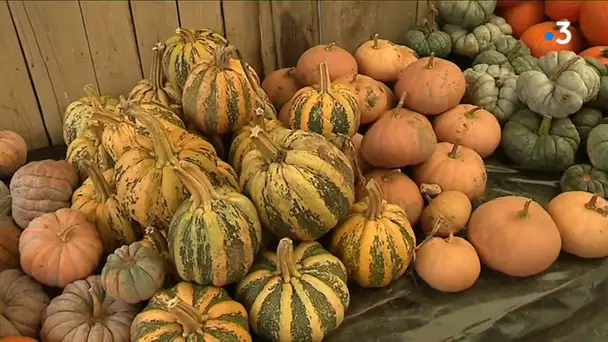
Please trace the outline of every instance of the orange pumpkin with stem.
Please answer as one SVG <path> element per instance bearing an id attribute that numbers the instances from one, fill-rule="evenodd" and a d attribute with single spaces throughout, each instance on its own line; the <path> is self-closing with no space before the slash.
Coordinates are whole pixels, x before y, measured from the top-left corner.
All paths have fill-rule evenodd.
<path id="1" fill-rule="evenodd" d="M 329 77 L 332 81 L 343 76 L 355 73 L 358 73 L 358 64 L 354 57 L 347 51 L 340 47 L 334 42 L 327 44 L 322 44 L 314 46 L 305 51 L 300 57 L 296 65 L 296 76 L 302 86 L 311 86 L 320 83 L 318 69 L 321 62 L 327 62 L 329 73 Z"/>
<path id="2" fill-rule="evenodd" d="M 580 22 L 580 28 L 582 33 L 590 45 L 608 45 L 608 35 L 605 34 L 608 32 L 608 1 L 583 1 L 583 4 L 581 8 L 579 20 Z"/>
<path id="3" fill-rule="evenodd" d="M 443 191 L 452 190 L 460 191 L 465 194 L 471 199 L 479 199 L 484 196 L 487 179 L 487 175 L 485 165 L 482 158 L 473 150 L 469 148 L 447 142 L 438 143 L 435 151 L 432 156 L 422 163 L 413 167 L 413 178 L 419 186 L 424 183 L 431 184 L 437 184 Z"/>
<path id="4" fill-rule="evenodd" d="M 490 156 L 500 144 L 501 138 L 501 128 L 499 123 L 495 116 L 486 110 L 480 107 L 468 104 L 461 104 L 437 116 L 433 121 L 433 128 L 439 142 L 447 142 L 454 143 L 459 142 L 461 146 L 465 146 L 474 150 L 483 158 Z"/>
<path id="5" fill-rule="evenodd" d="M 556 40 L 565 38 L 565 34 L 560 32 L 559 32 L 561 28 L 557 26 L 556 22 L 552 21 L 547 21 L 535 25 L 526 30 L 519 39 L 529 47 L 533 56 L 539 58 L 552 51 L 573 51 L 577 53 L 581 51 L 583 47 L 583 41 L 581 35 L 575 27 L 569 25 L 568 29 L 572 35 L 570 42 L 563 44 L 559 44 Z M 545 35 L 547 32 L 551 32 L 554 38 L 550 40 L 545 39 Z"/>
<path id="6" fill-rule="evenodd" d="M 566 252 L 582 258 L 602 258 L 608 256 L 608 201 L 592 193 L 581 191 L 567 191 L 557 196 L 551 200 L 547 206 L 547 211 L 551 216 L 560 232 L 562 243 L 562 249 Z"/>
<path id="7" fill-rule="evenodd" d="M 425 115 L 437 115 L 459 104 L 465 93 L 466 87 L 466 82 L 465 77 L 459 67 L 455 64 L 447 60 L 435 57 L 432 55 L 412 63 L 403 70 L 394 88 L 395 95 L 400 97 L 403 93 L 407 94 L 404 104 L 405 107 Z"/>
<path id="8" fill-rule="evenodd" d="M 545 17 L 545 10 L 543 1 L 523 1 L 521 2 L 517 2 L 514 6 L 498 9 L 498 15 L 503 17 L 512 28 L 512 36 L 519 39 L 527 29 L 535 25 L 544 21 Z"/>
<path id="9" fill-rule="evenodd" d="M 437 141 L 430 122 L 424 115 L 402 107 L 407 94 L 403 93 L 397 107 L 384 113 L 380 117 L 365 134 L 361 144 L 361 155 L 365 161 L 375 167 L 391 169 L 417 164 L 423 162 L 433 154 Z"/>
<path id="10" fill-rule="evenodd" d="M 549 18 L 555 21 L 566 20 L 573 24 L 578 22 L 580 13 L 582 6 L 585 1 L 576 0 L 572 1 L 556 0 L 545 0 L 544 2 L 545 12 Z"/>
<path id="11" fill-rule="evenodd" d="M 587 49 L 583 51 L 579 54 L 581 57 L 591 57 L 595 58 L 599 60 L 604 64 L 608 64 L 608 46 L 595 46 Z"/>
<path id="12" fill-rule="evenodd" d="M 379 38 L 379 34 L 375 33 L 372 38 L 359 46 L 355 52 L 354 56 L 357 62 L 361 74 L 369 76 L 374 79 L 383 82 L 393 82 L 397 80 L 402 70 L 417 59 L 417 55 L 409 53 L 405 54 L 406 50 L 402 50 L 400 46 L 388 40 Z"/>
<path id="13" fill-rule="evenodd" d="M 332 83 L 339 84 L 343 84 L 351 87 L 356 94 L 361 115 L 360 118 L 360 124 L 366 124 L 375 121 L 381 114 L 391 109 L 394 103 L 394 93 L 385 84 L 374 79 L 368 76 L 357 74 L 351 74 L 337 79 Z"/>

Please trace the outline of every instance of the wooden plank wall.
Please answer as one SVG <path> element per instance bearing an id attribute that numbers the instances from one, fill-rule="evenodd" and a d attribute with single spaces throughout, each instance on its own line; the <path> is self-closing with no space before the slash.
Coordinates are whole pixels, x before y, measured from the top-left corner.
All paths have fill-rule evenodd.
<path id="1" fill-rule="evenodd" d="M 138 81 L 149 74 L 153 44 L 168 38 L 177 27 L 196 28 L 210 28 L 225 35 L 229 41 L 240 49 L 244 56 L 261 76 L 282 67 L 294 66 L 300 54 L 313 45 L 335 41 L 339 45 L 353 52 L 359 44 L 377 32 L 383 37 L 400 42 L 405 32 L 423 18 L 426 11 L 426 0 L 412 1 L 387 1 L 251 0 L 247 1 L 219 0 L 196 1 L 192 0 L 56 0 L 0 0 L 0 130 L 14 130 L 24 137 L 30 149 L 63 144 L 62 127 L 64 112 L 68 104 L 82 96 L 84 84 L 94 84 L 104 93 L 116 96 L 126 93 Z"/>

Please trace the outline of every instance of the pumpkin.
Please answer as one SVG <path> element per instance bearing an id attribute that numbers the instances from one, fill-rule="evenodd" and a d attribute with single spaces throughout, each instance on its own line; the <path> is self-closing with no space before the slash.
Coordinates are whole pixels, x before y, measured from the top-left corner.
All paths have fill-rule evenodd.
<path id="1" fill-rule="evenodd" d="M 177 278 L 177 273 L 169 252 L 167 239 L 166 238 L 167 232 L 156 228 L 151 226 L 145 227 L 145 234 L 139 242 L 145 247 L 153 249 L 160 254 L 163 259 L 165 263 L 165 278 L 167 284 Z"/>
<path id="2" fill-rule="evenodd" d="M 361 113 L 355 91 L 351 87 L 341 84 L 331 84 L 328 68 L 328 63 L 324 62 L 319 65 L 318 71 L 319 75 L 319 81 L 318 85 L 305 87 L 299 90 L 292 98 L 289 112 L 289 127 L 322 134 L 325 133 L 339 133 L 353 136 L 359 128 Z"/>
<path id="3" fill-rule="evenodd" d="M 349 278 L 362 287 L 385 287 L 404 274 L 412 259 L 416 243 L 416 239 L 406 213 L 400 206 L 387 203 L 383 198 L 381 189 L 374 180 L 369 180 L 366 186 L 369 195 L 351 207 L 351 214 L 342 221 L 333 231 L 330 251 L 344 262 Z"/>
<path id="4" fill-rule="evenodd" d="M 48 305 L 40 334 L 43 341 L 52 341 L 75 342 L 85 341 L 92 342 L 120 342 L 129 340 L 129 329 L 132 321 L 139 310 L 138 306 L 131 305 L 114 299 L 105 292 L 101 283 L 100 276 L 96 275 L 74 282 L 66 286 L 61 295 L 54 298 Z"/>
<path id="5" fill-rule="evenodd" d="M 479 107 L 468 104 L 461 104 L 451 109 L 436 117 L 433 121 L 433 128 L 439 142 L 459 143 L 461 145 L 472 149 L 476 152 L 483 158 L 490 157 L 499 145 L 501 138 L 501 128 L 497 119 L 489 112 Z"/>
<path id="6" fill-rule="evenodd" d="M 585 105 L 596 108 L 604 109 L 608 110 L 608 64 L 604 64 L 599 60 L 595 58 L 591 57 L 585 57 L 585 61 L 587 62 L 587 65 L 592 67 L 600 77 L 600 85 L 598 93 L 596 98 Z"/>
<path id="7" fill-rule="evenodd" d="M 37 337 L 41 320 L 50 301 L 48 296 L 44 291 L 41 285 L 28 276 L 22 273 L 20 269 L 7 269 L 0 272 L 0 308 L 0 338 L 12 336 L 22 336 Z"/>
<path id="8" fill-rule="evenodd" d="M 448 190 L 442 192 L 432 199 L 422 212 L 420 219 L 422 231 L 426 234 L 445 238 L 453 234 L 457 234 L 466 226 L 472 211 L 472 205 L 470 200 L 467 195 L 458 191 Z"/>
<path id="9" fill-rule="evenodd" d="M 588 108 L 584 107 L 574 114 L 569 117 L 572 122 L 577 130 L 581 139 L 581 143 L 586 146 L 586 142 L 589 134 L 592 129 L 597 126 L 602 122 L 603 116 L 601 111 L 597 109 L 593 108 Z"/>
<path id="10" fill-rule="evenodd" d="M 199 130 L 206 134 L 224 134 L 234 132 L 251 120 L 251 113 L 260 105 L 264 105 L 258 99 L 256 91 L 257 84 L 250 84 L 246 72 L 254 73 L 253 69 L 248 71 L 236 56 L 235 46 L 217 46 L 217 48 L 213 58 L 203 59 L 191 69 L 190 73 L 183 87 L 183 93 L 182 102 L 184 114 L 188 120 L 196 125 Z"/>
<path id="11" fill-rule="evenodd" d="M 347 286 L 347 272 L 343 263 L 315 241 L 301 243 L 294 248 L 291 239 L 283 238 L 279 243 L 276 254 L 271 252 L 264 252 L 256 262 L 251 272 L 236 288 L 236 298 L 245 305 L 249 314 L 249 322 L 253 330 L 259 335 L 272 342 L 285 341 L 320 341 L 330 332 L 341 325 L 350 302 L 349 290 Z"/>
<path id="12" fill-rule="evenodd" d="M 411 225 L 417 224 L 424 207 L 424 201 L 415 182 L 411 180 L 408 176 L 400 172 L 399 170 L 375 169 L 365 174 L 364 180 L 374 180 L 378 185 L 382 193 L 384 199 L 387 203 L 397 205 L 404 210 Z M 365 193 L 358 194 L 357 201 L 362 200 L 367 193 L 364 189 Z"/>
<path id="13" fill-rule="evenodd" d="M 241 280 L 250 268 L 259 249 L 262 237 L 262 229 L 255 207 L 247 197 L 233 191 L 215 191 L 211 184 L 200 170 L 194 167 L 177 168 L 180 179 L 192 196 L 179 206 L 172 219 L 167 236 L 169 252 L 181 279 L 203 285 L 224 286 Z"/>
<path id="14" fill-rule="evenodd" d="M 583 41 L 578 29 L 571 25 L 567 29 L 570 33 L 571 37 L 568 43 L 561 44 L 557 42 L 558 38 L 562 40 L 566 39 L 566 34 L 560 32 L 561 29 L 555 21 L 548 21 L 536 24 L 527 29 L 520 37 L 521 41 L 527 45 L 530 48 L 532 56 L 540 58 L 551 52 L 570 51 L 577 53 L 581 51 L 583 47 Z M 547 40 L 546 38 L 549 32 L 550 32 L 553 39 Z"/>
<path id="15" fill-rule="evenodd" d="M 425 115 L 437 115 L 457 105 L 465 94 L 466 82 L 464 75 L 457 65 L 447 60 L 432 56 L 422 58 L 408 66 L 401 74 L 394 88 L 396 96 L 401 97 L 404 92 L 406 94 L 405 98 L 404 107 Z"/>
<path id="16" fill-rule="evenodd" d="M 497 3 L 496 7 L 499 8 L 507 8 L 515 6 L 523 2 L 520 0 L 498 0 Z"/>
<path id="17" fill-rule="evenodd" d="M 608 171 L 608 152 L 606 148 L 605 148 L 607 140 L 608 134 L 608 124 L 603 122 L 602 122 L 591 130 L 589 133 L 586 144 L 586 151 L 590 162 L 594 167 L 603 171 Z"/>
<path id="18" fill-rule="evenodd" d="M 388 40 L 379 38 L 379 34 L 375 33 L 370 40 L 364 42 L 355 50 L 354 57 L 357 62 L 360 73 L 382 82 L 393 82 L 397 80 L 402 70 L 417 59 L 416 54 L 404 54 L 402 49 L 396 44 Z"/>
<path id="19" fill-rule="evenodd" d="M 105 291 L 113 298 L 128 303 L 134 304 L 149 299 L 163 286 L 165 279 L 165 262 L 161 255 L 154 249 L 146 247 L 141 242 L 136 242 L 129 245 L 125 245 L 117 249 L 113 253 L 109 255 L 101 273 L 100 281 Z"/>
<path id="20" fill-rule="evenodd" d="M 423 162 L 433 154 L 436 146 L 437 140 L 429 120 L 421 114 L 403 107 L 407 95 L 403 93 L 399 102 L 395 108 L 382 114 L 378 120 L 373 124 L 365 134 L 361 143 L 361 156 L 366 162 L 376 167 L 390 169 L 413 165 Z"/>
<path id="21" fill-rule="evenodd" d="M 551 216 L 561 236 L 562 246 L 562 250 L 570 254 L 583 258 L 603 258 L 608 256 L 608 237 L 605 230 L 608 226 L 608 201 L 595 194 L 583 191 L 569 191 L 560 194 L 551 200 L 547 206 L 547 211 Z"/>
<path id="22" fill-rule="evenodd" d="M 248 316 L 244 307 L 239 303 L 231 299 L 229 295 L 224 289 L 211 286 L 203 286 L 185 282 L 180 282 L 172 288 L 161 290 L 152 297 L 145 309 L 136 316 L 131 326 L 130 341 L 137 342 L 164 340 L 169 341 L 209 341 L 213 340 L 225 342 L 251 342 L 252 338 L 249 333 Z"/>
<path id="23" fill-rule="evenodd" d="M 295 67 L 284 68 L 273 71 L 266 76 L 261 85 L 262 89 L 266 92 L 275 108 L 278 112 L 286 102 L 290 100 L 297 91 L 302 88 L 295 74 Z"/>
<path id="24" fill-rule="evenodd" d="M 581 6 L 579 19 L 580 23 L 580 28 L 582 33 L 590 45 L 608 45 L 608 37 L 606 37 L 605 32 L 608 32 L 608 1 L 585 1 Z"/>
<path id="25" fill-rule="evenodd" d="M 437 10 L 446 23 L 459 26 L 466 29 L 476 27 L 486 22 L 492 15 L 496 7 L 496 0 L 484 0 L 482 1 L 476 0 L 454 1 L 446 0 L 436 2 Z"/>
<path id="26" fill-rule="evenodd" d="M 510 36 L 503 36 L 496 39 L 492 44 L 488 46 L 476 56 L 473 62 L 473 67 L 479 64 L 498 65 L 507 69 L 508 69 L 518 75 L 526 71 L 533 70 L 540 70 L 537 64 L 539 59 L 530 55 L 530 49 L 522 42 Z"/>
<path id="27" fill-rule="evenodd" d="M 516 87 L 519 99 L 531 110 L 539 114 L 559 118 L 565 118 L 581 109 L 584 103 L 593 99 L 597 96 L 600 85 L 600 77 L 593 67 L 587 65 L 584 59 L 571 51 L 557 52 L 553 51 L 538 59 L 538 65 L 542 71 L 526 71 L 517 78 Z"/>
<path id="28" fill-rule="evenodd" d="M 487 22 L 469 30 L 455 25 L 447 24 L 443 26 L 442 30 L 450 35 L 452 43 L 452 52 L 458 55 L 474 58 L 488 46 L 489 46 L 498 38 L 512 33 L 512 29 L 508 23 L 501 17 L 493 16 Z"/>
<path id="29" fill-rule="evenodd" d="M 98 90 L 92 85 L 85 85 L 84 90 L 86 96 L 70 103 L 65 110 L 63 125 L 63 136 L 65 144 L 69 146 L 73 140 L 80 136 L 82 132 L 86 130 L 91 120 L 89 120 L 94 108 L 100 108 L 111 113 L 114 112 L 119 103 L 118 99 L 100 94 Z"/>
<path id="30" fill-rule="evenodd" d="M 335 80 L 332 84 L 340 84 L 350 86 L 356 95 L 359 109 L 360 109 L 360 124 L 367 124 L 374 121 L 383 113 L 391 109 L 394 101 L 394 94 L 385 84 L 365 75 L 357 74 L 353 74 L 344 76 Z"/>
<path id="31" fill-rule="evenodd" d="M 0 179 L 5 178 L 10 178 L 19 168 L 25 164 L 27 157 L 27 152 L 28 148 L 24 139 L 16 132 L 5 130 L 0 130 Z"/>
<path id="32" fill-rule="evenodd" d="M 354 200 L 354 175 L 348 157 L 322 136 L 314 133 L 296 130 L 287 132 L 282 142 L 272 141 L 268 134 L 259 127 L 252 127 L 250 137 L 257 148 L 244 156 L 240 181 L 245 194 L 250 198 L 256 207 L 263 226 L 278 236 L 304 240 L 315 240 L 329 231 L 343 218 L 347 215 Z"/>
<path id="33" fill-rule="evenodd" d="M 227 40 L 219 34 L 209 29 L 191 29 L 177 28 L 173 36 L 166 40 L 164 44 L 165 48 L 163 52 L 162 63 L 162 69 L 166 78 L 171 86 L 178 94 L 182 94 L 183 87 L 190 72 L 194 65 L 198 63 L 201 59 L 205 59 L 213 56 L 215 49 L 218 45 L 228 45 Z"/>
<path id="34" fill-rule="evenodd" d="M 12 336 L 10 337 L 0 338 L 0 342 L 38 342 L 38 340 L 32 338 L 20 336 Z"/>
<path id="35" fill-rule="evenodd" d="M 544 1 L 513 1 L 516 5 L 500 9 L 497 14 L 505 19 L 512 29 L 512 36 L 516 38 L 520 38 L 526 30 L 535 25 L 544 21 L 545 20 Z"/>
<path id="36" fill-rule="evenodd" d="M 88 174 L 85 167 L 82 162 L 84 159 L 92 160 L 103 171 L 112 168 L 114 165 L 114 160 L 102 144 L 103 128 L 97 121 L 92 123 L 89 123 L 87 129 L 77 138 L 72 141 L 68 147 L 66 154 L 66 160 L 75 167 L 78 173 L 79 179 L 82 182 L 88 178 Z"/>
<path id="37" fill-rule="evenodd" d="M 479 277 L 481 269 L 481 264 L 475 248 L 469 242 L 462 238 L 451 235 L 445 239 L 434 237 L 430 239 L 419 247 L 416 253 L 415 268 L 417 274 L 430 286 L 435 289 L 442 292 L 461 292 L 473 286 Z"/>
<path id="38" fill-rule="evenodd" d="M 487 175 L 485 165 L 482 158 L 473 150 L 467 147 L 447 142 L 442 142 L 437 144 L 435 151 L 427 160 L 420 164 L 414 166 L 413 173 L 413 179 L 419 186 L 424 183 L 431 184 L 437 184 L 443 191 L 452 190 L 459 191 L 465 194 L 471 199 L 479 199 L 484 196 L 487 179 Z"/>
<path id="39" fill-rule="evenodd" d="M 585 57 L 591 57 L 595 58 L 599 60 L 604 64 L 608 64 L 608 46 L 595 46 L 587 49 L 578 54 L 580 55 L 578 56 Z"/>
<path id="40" fill-rule="evenodd" d="M 113 168 L 103 172 L 91 161 L 84 161 L 89 177 L 74 193 L 72 197 L 72 209 L 77 210 L 83 213 L 89 222 L 95 226 L 100 236 L 104 249 L 104 254 L 111 254 L 117 248 L 125 244 L 133 243 L 137 237 L 137 232 L 131 223 L 129 214 L 125 208 L 118 200 L 116 196 L 114 176 L 116 171 Z"/>
<path id="41" fill-rule="evenodd" d="M 20 263 L 19 250 L 18 248 L 21 231 L 12 220 L 10 216 L 4 216 L 0 215 L 0 272 L 1 272 L 7 269 L 20 268 Z"/>
<path id="42" fill-rule="evenodd" d="M 362 173 L 370 169 L 370 167 L 363 161 L 359 152 L 362 135 L 357 134 L 351 138 L 345 135 L 339 134 L 328 134 L 323 136 L 332 144 L 340 149 L 348 158 L 354 173 L 355 179 L 355 200 L 357 200 L 358 196 L 359 187 L 365 185 L 365 180 Z"/>
<path id="43" fill-rule="evenodd" d="M 53 212 L 61 208 L 69 208 L 72 194 L 77 185 L 79 180 L 76 169 L 66 161 L 43 160 L 29 163 L 17 171 L 13 176 L 10 183 L 10 191 L 12 199 L 12 216 L 16 223 L 23 229 L 27 227 L 30 222 L 37 217 L 46 213 Z"/>
<path id="44" fill-rule="evenodd" d="M 0 179 L 0 217 L 3 216 L 9 216 L 11 213 L 12 199 L 10 195 L 9 188 Z"/>
<path id="45" fill-rule="evenodd" d="M 452 44 L 450 35 L 442 31 L 440 31 L 436 22 L 436 17 L 438 12 L 434 5 L 429 4 L 428 14 L 423 25 L 413 29 L 408 30 L 404 39 L 406 46 L 414 50 L 419 57 L 427 57 L 433 55 L 440 58 L 445 58 L 450 54 Z"/>
<path id="46" fill-rule="evenodd" d="M 587 164 L 577 164 L 570 167 L 563 173 L 560 182 L 560 187 L 562 192 L 573 191 L 583 191 L 598 195 L 604 198 L 608 196 L 608 174 Z"/>
<path id="47" fill-rule="evenodd" d="M 307 86 L 318 85 L 325 76 L 320 75 L 318 71 L 321 63 L 326 62 L 327 66 L 329 78 L 332 81 L 346 75 L 358 73 L 358 65 L 356 59 L 347 51 L 339 46 L 334 42 L 327 44 L 315 45 L 304 52 L 299 58 L 296 65 L 296 76 L 302 86 Z"/>
<path id="48" fill-rule="evenodd" d="M 203 139 L 184 130 L 177 130 L 164 132 L 160 121 L 155 117 L 132 111 L 130 115 L 143 123 L 152 137 L 150 145 L 135 147 L 124 153 L 116 163 L 116 191 L 118 200 L 125 206 L 131 217 L 143 226 L 154 226 L 160 229 L 167 229 L 171 218 L 181 203 L 187 196 L 187 190 L 179 179 L 175 168 L 184 163 L 193 164 L 202 169 L 209 177 L 214 186 L 238 189 L 238 182 L 234 177 L 234 172 L 223 172 L 218 166 L 216 153 L 211 144 Z"/>
<path id="49" fill-rule="evenodd" d="M 525 277 L 538 274 L 549 268 L 558 257 L 562 245 L 559 231 L 548 212 L 539 204 L 527 198 L 519 196 L 505 196 L 493 199 L 479 206 L 472 214 L 468 225 L 467 238 L 475 248 L 483 264 L 496 271 L 515 277 Z"/>
<path id="50" fill-rule="evenodd" d="M 576 1 L 550 0 L 546 0 L 544 6 L 546 15 L 551 19 L 555 21 L 568 21 L 572 24 L 579 22 L 579 15 L 584 1 Z"/>
<path id="51" fill-rule="evenodd" d="M 364 173 L 372 169 L 371 165 L 364 161 L 361 154 L 361 147 L 363 138 L 363 134 L 357 133 L 352 137 L 351 136 L 351 141 L 355 150 L 355 153 L 357 160 L 358 165 L 362 173 L 363 172 Z"/>
<path id="52" fill-rule="evenodd" d="M 574 163 L 576 153 L 581 141 L 576 128 L 568 118 L 562 119 L 553 119 L 548 116 L 541 116 L 528 109 L 521 109 L 513 115 L 503 128 L 501 144 L 507 156 L 516 164 L 527 169 L 542 171 L 563 171 Z"/>

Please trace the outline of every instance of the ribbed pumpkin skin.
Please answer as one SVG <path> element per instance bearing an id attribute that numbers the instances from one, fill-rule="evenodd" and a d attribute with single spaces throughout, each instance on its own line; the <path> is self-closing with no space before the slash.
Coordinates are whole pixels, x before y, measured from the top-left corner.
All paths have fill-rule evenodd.
<path id="1" fill-rule="evenodd" d="M 389 204 L 382 200 L 379 188 L 377 188 L 360 202 L 353 205 L 352 214 L 334 229 L 331 244 L 331 252 L 344 262 L 350 279 L 354 280 L 361 287 L 384 287 L 404 274 L 411 261 L 411 256 L 416 246 L 415 235 L 403 209 L 397 205 Z M 369 216 L 375 211 L 379 213 L 378 217 Z M 373 183 L 375 188 L 379 186 L 372 179 L 368 184 Z"/>
<path id="2" fill-rule="evenodd" d="M 117 249 L 113 253 L 109 255 L 101 273 L 101 282 L 103 287 L 111 297 L 129 303 L 134 304 L 152 297 L 163 285 L 165 278 L 165 264 L 163 259 L 159 253 L 152 248 L 145 247 L 141 242 L 136 242 L 130 245 L 125 245 Z"/>
<path id="3" fill-rule="evenodd" d="M 285 242 L 281 241 L 278 253 L 264 252 L 256 262 L 247 276 L 236 288 L 236 298 L 247 307 L 252 329 L 258 334 L 270 341 L 321 341 L 325 335 L 339 326 L 342 322 L 350 301 L 346 270 L 342 262 L 328 252 L 317 242 L 303 242 L 293 250 L 290 240 L 288 252 L 293 252 L 288 262 L 296 267 L 287 271 L 279 263 L 282 257 Z"/>
<path id="4" fill-rule="evenodd" d="M 115 111 L 116 107 L 119 103 L 118 99 L 106 96 L 99 95 L 98 91 L 92 85 L 88 85 L 84 87 L 87 95 L 69 104 L 65 111 L 63 129 L 63 134 L 64 142 L 68 145 L 81 134 L 80 133 L 85 127 L 86 122 L 89 121 L 93 108 L 93 103 L 96 102 L 105 110 L 111 112 Z"/>
<path id="5" fill-rule="evenodd" d="M 326 63 L 320 63 L 320 84 L 300 89 L 293 97 L 291 101 L 291 107 L 289 111 L 289 122 L 291 128 L 314 132 L 319 134 L 330 133 L 338 133 L 347 135 L 351 138 L 357 131 L 360 124 L 360 109 L 357 100 L 357 96 L 349 86 L 340 84 L 331 84 Z"/>
<path id="6" fill-rule="evenodd" d="M 322 236 L 335 226 L 339 220 L 347 215 L 354 200 L 354 175 L 348 158 L 337 148 L 320 135 L 299 130 L 286 133 L 282 143 L 272 142 L 266 133 L 257 131 L 261 134 L 251 132 L 251 136 L 257 148 L 246 154 L 243 160 L 240 179 L 243 190 L 255 205 L 264 227 L 278 236 L 301 240 L 314 240 Z M 269 146 L 279 151 L 275 156 L 267 152 Z M 266 145 L 265 151 L 261 150 L 259 144 Z"/>
<path id="7" fill-rule="evenodd" d="M 165 91 L 162 83 L 163 79 L 162 61 L 165 45 L 161 43 L 157 43 L 153 48 L 153 55 L 151 69 L 148 78 L 140 80 L 130 91 L 127 96 L 127 99 L 136 101 L 153 102 L 169 107 L 174 104 L 174 102 L 169 94 Z M 177 105 L 174 109 L 177 113 L 181 113 L 181 107 Z"/>
<path id="8" fill-rule="evenodd" d="M 182 93 L 183 86 L 193 66 L 203 58 L 212 57 L 215 49 L 218 44 L 228 45 L 228 41 L 218 33 L 208 29 L 186 29 L 178 28 L 175 35 L 165 41 L 165 49 L 163 53 L 162 64 L 162 68 L 165 76 L 172 87 L 178 94 Z"/>
<path id="9" fill-rule="evenodd" d="M 187 341 L 251 342 L 252 340 L 249 330 L 247 312 L 241 304 L 231 299 L 225 289 L 209 286 L 201 286 L 186 282 L 180 282 L 175 287 L 159 291 L 153 296 L 144 310 L 136 316 L 131 326 L 130 342 L 173 341 L 184 341 L 183 334 L 189 334 Z M 207 316 L 203 324 L 184 324 L 180 319 L 184 317 L 190 317 L 195 320 L 201 317 L 191 317 L 194 315 L 199 316 Z M 196 332 L 197 328 L 201 328 L 202 332 Z M 179 302 L 175 307 L 171 308 L 174 303 Z"/>
<path id="10" fill-rule="evenodd" d="M 80 181 L 84 181 L 89 176 L 82 164 L 81 160 L 87 156 L 93 160 L 96 165 L 103 171 L 112 168 L 114 165 L 114 160 L 106 150 L 101 142 L 102 130 L 100 127 L 89 127 L 81 136 L 73 140 L 68 147 L 66 154 L 66 160 L 75 167 L 78 172 Z"/>

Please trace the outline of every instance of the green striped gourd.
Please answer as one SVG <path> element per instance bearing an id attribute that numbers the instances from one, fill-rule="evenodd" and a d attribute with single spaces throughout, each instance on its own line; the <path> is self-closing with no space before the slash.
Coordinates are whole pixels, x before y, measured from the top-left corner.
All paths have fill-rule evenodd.
<path id="1" fill-rule="evenodd" d="M 252 338 L 249 332 L 248 317 L 246 310 L 241 304 L 231 299 L 227 292 L 221 288 L 210 286 L 203 286 L 185 282 L 181 282 L 172 288 L 158 291 L 150 300 L 146 308 L 135 317 L 131 326 L 130 342 L 168 341 L 192 341 L 251 342 Z"/>
<path id="2" fill-rule="evenodd" d="M 262 239 L 262 228 L 255 207 L 247 197 L 234 191 L 216 191 L 203 173 L 195 167 L 177 167 L 181 181 L 192 195 L 176 211 L 170 225 L 167 238 L 170 255 L 181 279 L 203 285 L 213 285 L 219 287 L 242 280 L 253 263 Z"/>
<path id="3" fill-rule="evenodd" d="M 63 136 L 65 144 L 68 145 L 79 136 L 88 126 L 88 124 L 93 108 L 98 107 L 110 112 L 111 113 L 115 111 L 116 107 L 119 103 L 118 99 L 100 94 L 98 90 L 92 85 L 86 85 L 84 89 L 86 96 L 79 99 L 69 104 L 65 111 L 63 129 Z"/>
<path id="4" fill-rule="evenodd" d="M 191 29 L 177 28 L 174 35 L 165 41 L 165 49 L 163 53 L 162 64 L 162 69 L 167 80 L 170 85 L 178 94 L 182 94 L 183 87 L 192 68 L 196 64 L 202 59 L 212 57 L 216 47 L 219 44 L 228 45 L 227 40 L 220 34 L 209 29 Z"/>
<path id="5" fill-rule="evenodd" d="M 299 130 L 286 132 L 281 142 L 275 141 L 258 126 L 251 128 L 250 137 L 257 148 L 244 155 L 240 179 L 243 191 L 251 198 L 257 209 L 264 227 L 281 237 L 303 240 L 315 240 L 331 230 L 341 219 L 347 215 L 354 200 L 354 176 L 349 160 L 340 150 L 318 134 Z"/>
<path id="6" fill-rule="evenodd" d="M 284 238 L 280 242 L 276 253 L 264 252 L 253 266 L 252 270 L 236 289 L 236 298 L 248 309 L 250 326 L 257 334 L 270 341 L 292 342 L 307 341 L 321 341 L 325 335 L 339 326 L 343 320 L 350 301 L 350 296 L 347 284 L 347 276 L 345 267 L 339 259 L 332 255 L 316 242 L 303 242 L 294 249 L 291 239 Z"/>
<path id="7" fill-rule="evenodd" d="M 383 200 L 380 188 L 374 180 L 370 180 L 366 186 L 369 195 L 353 206 L 351 215 L 347 218 L 335 229 L 333 233 L 330 251 L 344 262 L 350 279 L 363 287 L 385 287 L 404 274 L 411 261 L 416 244 L 415 236 L 404 209 L 397 205 L 389 204 Z"/>
<path id="8" fill-rule="evenodd" d="M 291 101 L 291 106 L 289 110 L 289 124 L 291 128 L 314 132 L 319 134 L 332 133 L 339 133 L 347 135 L 351 137 L 357 132 L 360 124 L 360 109 L 357 100 L 357 96 L 349 86 L 336 83 L 332 85 L 329 74 L 327 63 L 325 62 L 319 64 L 319 84 L 312 86 L 302 88 L 294 95 Z"/>
<path id="9" fill-rule="evenodd" d="M 66 154 L 66 160 L 78 170 L 79 180 L 82 182 L 88 178 L 88 174 L 82 162 L 86 158 L 92 159 L 97 166 L 103 171 L 113 168 L 114 164 L 114 160 L 102 144 L 103 127 L 96 122 L 88 123 L 87 129 L 83 131 L 81 135 L 72 141 L 69 145 Z"/>

